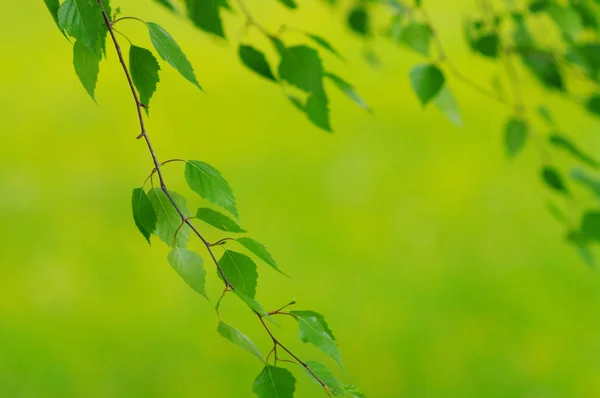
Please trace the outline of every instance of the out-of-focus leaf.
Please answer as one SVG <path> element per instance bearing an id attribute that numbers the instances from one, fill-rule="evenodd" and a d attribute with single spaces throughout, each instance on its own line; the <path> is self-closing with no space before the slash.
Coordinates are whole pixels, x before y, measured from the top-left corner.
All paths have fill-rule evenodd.
<path id="1" fill-rule="evenodd" d="M 332 132 L 329 117 L 329 113 L 328 100 L 324 92 L 323 91 L 319 92 L 313 92 L 308 98 L 305 105 L 305 111 L 310 121 L 311 121 L 318 127 L 328 132 Z"/>
<path id="2" fill-rule="evenodd" d="M 324 76 L 329 79 L 345 94 L 351 99 L 365 110 L 370 111 L 369 107 L 356 91 L 353 86 L 352 86 L 347 82 L 338 76 L 331 73 L 325 73 Z"/>
<path id="3" fill-rule="evenodd" d="M 448 86 L 444 86 L 440 92 L 435 98 L 433 102 L 436 107 L 454 124 L 458 126 L 462 126 L 462 120 L 459 108 L 457 103 L 451 91 Z"/>
<path id="4" fill-rule="evenodd" d="M 361 4 L 356 6 L 350 10 L 347 21 L 348 25 L 352 31 L 360 35 L 365 36 L 370 36 L 370 19 L 368 10 L 365 6 Z"/>
<path id="5" fill-rule="evenodd" d="M 443 73 L 437 66 L 430 64 L 423 65 L 419 65 L 410 70 L 410 79 L 413 89 L 421 101 L 422 105 L 426 105 L 430 101 L 439 93 L 444 85 L 445 79 Z"/>
<path id="6" fill-rule="evenodd" d="M 599 168 L 600 164 L 594 159 L 590 156 L 586 154 L 582 151 L 574 144 L 570 140 L 565 137 L 558 134 L 553 134 L 555 135 L 550 136 L 549 140 L 552 145 L 565 151 L 570 153 L 570 154 L 584 163 L 590 166 L 595 168 Z"/>
<path id="7" fill-rule="evenodd" d="M 431 29 L 427 25 L 415 22 L 412 22 L 403 28 L 400 36 L 400 40 L 413 50 L 426 56 L 428 56 L 431 36 Z"/>
<path id="8" fill-rule="evenodd" d="M 240 45 L 238 53 L 241 60 L 243 64 L 256 73 L 268 79 L 276 82 L 276 79 L 266 58 L 264 54 L 258 50 L 251 46 L 245 45 Z"/>
<path id="9" fill-rule="evenodd" d="M 542 169 L 542 178 L 546 185 L 550 188 L 554 190 L 563 194 L 568 195 L 569 193 L 567 188 L 561 175 L 558 170 L 551 166 L 547 166 Z"/>
<path id="10" fill-rule="evenodd" d="M 227 8 L 228 6 L 225 0 L 185 0 L 188 16 L 195 26 L 208 33 L 210 33 L 225 39 L 225 35 L 220 13 L 220 8 Z"/>
<path id="11" fill-rule="evenodd" d="M 527 140 L 529 133 L 528 126 L 524 120 L 517 118 L 513 117 L 507 122 L 505 129 L 505 144 L 507 153 L 510 158 L 514 158 L 523 148 Z"/>
<path id="12" fill-rule="evenodd" d="M 294 46 L 285 49 L 281 54 L 281 61 L 278 69 L 280 78 L 290 84 L 304 91 L 314 93 L 319 93 L 323 90 L 322 86 L 323 68 L 321 60 L 316 50 L 306 46 Z"/>

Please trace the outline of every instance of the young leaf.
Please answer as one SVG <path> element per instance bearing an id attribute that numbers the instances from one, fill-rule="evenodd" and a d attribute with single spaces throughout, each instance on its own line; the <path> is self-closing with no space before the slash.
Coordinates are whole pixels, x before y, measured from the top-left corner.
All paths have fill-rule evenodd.
<path id="1" fill-rule="evenodd" d="M 197 212 L 196 217 L 202 221 L 214 227 L 226 232 L 239 233 L 243 233 L 247 230 L 242 229 L 237 223 L 228 217 L 218 212 L 208 208 L 200 208 Z"/>
<path id="2" fill-rule="evenodd" d="M 557 4 L 551 4 L 546 11 L 565 35 L 572 40 L 576 40 L 583 27 L 582 21 L 580 15 L 575 10 L 570 7 L 562 7 Z"/>
<path id="3" fill-rule="evenodd" d="M 290 9 L 295 9 L 298 7 L 295 1 L 296 0 L 279 0 L 283 5 Z"/>
<path id="4" fill-rule="evenodd" d="M 305 363 L 313 374 L 309 373 L 307 370 L 306 372 L 311 378 L 315 383 L 320 384 L 318 380 L 312 375 L 316 375 L 327 387 L 331 393 L 335 396 L 345 396 L 345 390 L 342 383 L 336 378 L 326 366 L 318 362 L 314 361 L 306 361 Z"/>
<path id="5" fill-rule="evenodd" d="M 586 239 L 595 241 L 600 243 L 600 212 L 596 211 L 588 212 L 584 214 L 581 225 L 581 232 Z"/>
<path id="6" fill-rule="evenodd" d="M 495 33 L 490 33 L 481 36 L 473 41 L 473 49 L 484 56 L 491 58 L 497 58 L 499 54 L 500 50 L 500 41 L 498 35 Z"/>
<path id="7" fill-rule="evenodd" d="M 434 65 L 428 64 L 424 65 L 419 65 L 410 70 L 410 79 L 413 89 L 419 98 L 423 106 L 427 104 L 431 100 L 441 91 L 445 81 L 444 75 L 440 69 Z"/>
<path id="8" fill-rule="evenodd" d="M 177 70 L 183 77 L 202 90 L 202 89 L 197 80 L 192 66 L 179 46 L 172 37 L 166 30 L 156 23 L 148 22 L 147 24 L 151 40 L 153 45 L 160 57 Z"/>
<path id="9" fill-rule="evenodd" d="M 595 116 L 600 117 L 600 94 L 596 94 L 592 96 L 586 101 L 586 102 L 585 106 L 587 110 Z"/>
<path id="10" fill-rule="evenodd" d="M 153 233 L 169 246 L 186 247 L 190 230 L 189 226 L 185 224 L 182 225 L 182 221 L 181 217 L 163 191 L 158 188 L 154 188 L 149 191 L 148 196 L 153 205 L 157 218 L 156 228 Z M 186 217 L 189 216 L 185 198 L 174 192 L 170 191 L 168 192 Z M 178 229 L 176 242 L 175 246 L 175 234 Z"/>
<path id="11" fill-rule="evenodd" d="M 346 61 L 343 57 L 328 41 L 321 37 L 317 35 L 306 33 L 307 37 L 308 37 L 315 43 L 322 48 L 326 50 L 335 56 L 342 61 Z"/>
<path id="12" fill-rule="evenodd" d="M 220 9 L 224 3 L 222 0 L 185 0 L 186 5 L 189 18 L 197 27 L 206 32 L 211 33 L 219 37 L 225 38 L 225 35 L 220 14 Z"/>
<path id="13" fill-rule="evenodd" d="M 329 115 L 328 100 L 323 91 L 312 93 L 308 98 L 305 105 L 305 111 L 309 119 L 318 127 L 325 130 L 325 131 L 332 132 L 332 131 L 329 119 Z"/>
<path id="14" fill-rule="evenodd" d="M 528 136 L 528 126 L 524 120 L 512 117 L 507 123 L 505 129 L 505 143 L 507 154 L 510 158 L 514 158 L 523 148 L 527 140 Z"/>
<path id="15" fill-rule="evenodd" d="M 369 15 L 367 9 L 364 5 L 357 5 L 349 12 L 347 23 L 351 30 L 360 35 L 365 36 L 370 36 L 370 26 Z"/>
<path id="16" fill-rule="evenodd" d="M 458 126 L 462 126 L 462 120 L 459 108 L 457 103 L 453 95 L 448 86 L 444 86 L 444 87 L 436 97 L 433 101 L 435 106 L 453 123 Z"/>
<path id="17" fill-rule="evenodd" d="M 239 243 L 270 266 L 277 271 L 285 275 L 278 266 L 276 262 L 268 251 L 266 247 L 259 242 L 251 238 L 247 237 L 239 238 L 238 237 L 237 242 Z"/>
<path id="18" fill-rule="evenodd" d="M 558 171 L 554 167 L 547 166 L 542 169 L 542 178 L 546 185 L 550 188 L 563 194 L 568 195 L 568 190 L 565 185 L 562 177 Z"/>
<path id="19" fill-rule="evenodd" d="M 76 74 L 89 95 L 95 102 L 95 90 L 99 72 L 100 55 L 95 51 L 89 48 L 78 39 L 73 46 L 73 62 Z"/>
<path id="20" fill-rule="evenodd" d="M 151 51 L 134 45 L 131 45 L 129 56 L 130 56 L 130 71 L 133 82 L 139 94 L 139 98 L 142 104 L 148 105 L 150 100 L 156 89 L 157 84 L 159 81 L 159 74 L 160 66 Z"/>
<path id="21" fill-rule="evenodd" d="M 403 28 L 400 35 L 400 39 L 409 47 L 415 51 L 425 56 L 429 56 L 429 50 L 431 35 L 431 29 L 427 25 L 415 22 L 412 22 Z"/>
<path id="22" fill-rule="evenodd" d="M 521 57 L 525 65 L 544 86 L 561 91 L 565 91 L 564 79 L 563 81 L 562 73 L 553 55 L 545 52 L 531 49 L 528 49 L 522 52 Z"/>
<path id="23" fill-rule="evenodd" d="M 228 183 L 222 176 L 220 172 L 213 167 L 201 161 L 192 160 L 186 163 L 185 172 L 185 178 L 190 188 L 205 199 L 216 205 L 220 206 L 233 214 L 239 222 L 239 216 L 237 211 L 235 198 L 231 189 Z"/>
<path id="24" fill-rule="evenodd" d="M 365 110 L 370 111 L 369 107 L 350 84 L 338 76 L 331 73 L 325 72 L 324 76 L 329 79 L 344 93 L 351 99 Z"/>
<path id="25" fill-rule="evenodd" d="M 243 254 L 228 250 L 226 250 L 219 261 L 219 264 L 223 272 L 232 286 L 238 291 L 249 298 L 254 299 L 256 294 L 257 279 L 258 277 L 256 265 L 250 258 Z"/>
<path id="26" fill-rule="evenodd" d="M 596 198 L 600 200 L 600 180 L 589 175 L 583 170 L 577 169 L 571 170 L 571 178 L 575 181 L 583 185 L 593 192 Z"/>
<path id="27" fill-rule="evenodd" d="M 557 134 L 553 134 L 549 139 L 550 143 L 556 147 L 562 149 L 581 161 L 582 162 L 594 168 L 599 168 L 600 164 L 594 159 L 588 155 L 583 152 L 578 148 L 567 138 Z"/>
<path id="28" fill-rule="evenodd" d="M 168 259 L 169 263 L 187 284 L 195 291 L 208 299 L 205 289 L 205 271 L 203 265 L 203 261 L 202 257 L 193 251 L 182 248 L 175 248 L 168 254 Z"/>
<path id="29" fill-rule="evenodd" d="M 256 379 L 253 386 L 253 392 L 260 398 L 293 398 L 296 381 L 292 374 L 286 369 L 273 366 L 267 365 L 262 371 Z"/>
<path id="30" fill-rule="evenodd" d="M 239 56 L 243 64 L 256 73 L 268 79 L 276 82 L 276 79 L 273 73 L 269 64 L 266 59 L 264 54 L 258 50 L 250 46 L 244 45 L 240 45 L 239 50 Z"/>
<path id="31" fill-rule="evenodd" d="M 306 46 L 294 46 L 285 49 L 281 54 L 281 61 L 278 69 L 280 78 L 292 85 L 306 92 L 322 92 L 322 83 L 323 69 L 321 61 L 316 50 Z"/>
<path id="32" fill-rule="evenodd" d="M 241 332 L 227 324 L 221 321 L 220 320 L 217 330 L 220 335 L 234 344 L 245 350 L 251 354 L 255 356 L 264 364 L 265 360 L 257 347 L 251 340 L 251 339 Z"/>
<path id="33" fill-rule="evenodd" d="M 150 244 L 150 236 L 156 228 L 157 221 L 157 217 L 152 203 L 146 194 L 143 188 L 135 188 L 132 193 L 132 208 L 134 221 L 137 227 L 144 237 Z"/>
<path id="34" fill-rule="evenodd" d="M 94 0 L 65 0 L 58 10 L 58 21 L 59 27 L 86 46 L 91 50 L 96 50 L 97 41 L 102 30 L 104 22 L 99 4 Z"/>
<path id="35" fill-rule="evenodd" d="M 176 12 L 177 11 L 171 0 L 154 0 L 158 3 L 170 10 L 174 12 Z"/>
<path id="36" fill-rule="evenodd" d="M 341 357 L 332 332 L 325 321 L 323 316 L 312 311 L 291 311 L 295 318 L 299 324 L 299 329 L 300 339 L 306 343 L 311 343 L 335 360 L 341 368 Z"/>

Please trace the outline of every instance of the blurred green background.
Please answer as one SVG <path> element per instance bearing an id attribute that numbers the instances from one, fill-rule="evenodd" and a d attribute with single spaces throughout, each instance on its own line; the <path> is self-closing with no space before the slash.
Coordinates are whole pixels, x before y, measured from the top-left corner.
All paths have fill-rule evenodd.
<path id="1" fill-rule="evenodd" d="M 410 88 L 407 73 L 420 57 L 380 39 L 374 46 L 384 64 L 375 71 L 361 59 L 362 43 L 343 28 L 341 13 L 309 1 L 297 13 L 289 13 L 273 2 L 248 2 L 258 18 L 274 30 L 281 22 L 325 35 L 348 59 L 346 65 L 323 53 L 326 68 L 352 81 L 376 113 L 370 116 L 330 87 L 333 136 L 316 129 L 284 99 L 280 89 L 241 67 L 235 52 L 242 19 L 226 15 L 230 43 L 217 42 L 148 0 L 115 0 L 125 13 L 163 24 L 186 51 L 207 94 L 200 93 L 165 64 L 148 127 L 160 158 L 202 159 L 221 170 L 236 192 L 243 226 L 266 245 L 292 279 L 286 279 L 260 264 L 259 301 L 270 310 L 296 297 L 299 309 L 313 309 L 324 314 L 337 337 L 346 368 L 337 376 L 362 388 L 369 397 L 527 397 L 600 397 L 600 278 L 563 241 L 564 229 L 544 209 L 548 199 L 564 208 L 566 204 L 542 188 L 538 177 L 539 157 L 532 145 L 513 163 L 505 159 L 501 130 L 510 112 L 449 79 L 462 111 L 464 128 L 453 127 L 434 107 L 422 110 Z M 210 304 L 187 287 L 166 263 L 167 248 L 155 238 L 150 248 L 133 225 L 129 196 L 151 171 L 151 161 L 139 134 L 131 96 L 113 51 L 102 64 L 96 106 L 81 87 L 71 66 L 71 46 L 59 33 L 42 2 L 7 2 L 4 6 L 0 72 L 0 397 L 249 397 L 260 363 L 217 335 L 213 307 L 221 287 L 208 263 Z M 497 66 L 466 52 L 459 24 L 472 2 L 429 1 L 429 7 L 455 63 L 472 78 L 487 85 Z M 563 129 L 592 153 L 599 154 L 598 124 L 578 108 L 542 91 L 521 70 L 527 103 L 550 105 Z M 254 318 L 230 297 L 223 304 L 223 318 L 252 337 L 265 353 L 270 343 Z M 276 332 L 304 358 L 331 363 L 313 347 L 298 342 L 295 324 L 284 318 Z M 170 164 L 165 171 L 171 188 L 186 195 L 191 209 L 203 204 L 185 185 L 181 164 Z M 325 395 L 297 368 L 297 398 Z M 139 45 L 150 46 L 141 25 L 127 21 L 119 28 Z M 268 48 L 255 33 L 243 39 Z M 302 42 L 301 35 L 288 33 L 286 42 Z M 566 171 L 570 160 L 557 157 Z M 222 236 L 205 227 L 210 238 Z"/>

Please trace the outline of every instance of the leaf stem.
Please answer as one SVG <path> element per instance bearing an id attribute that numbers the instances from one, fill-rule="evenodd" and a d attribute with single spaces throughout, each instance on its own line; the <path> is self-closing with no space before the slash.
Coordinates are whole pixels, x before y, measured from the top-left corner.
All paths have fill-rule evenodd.
<path id="1" fill-rule="evenodd" d="M 115 19 L 116 20 L 112 21 L 112 25 L 113 25 L 120 21 L 127 20 L 135 20 L 140 22 L 144 24 L 144 25 L 148 24 L 143 20 L 139 18 L 131 16 L 125 16 Z"/>

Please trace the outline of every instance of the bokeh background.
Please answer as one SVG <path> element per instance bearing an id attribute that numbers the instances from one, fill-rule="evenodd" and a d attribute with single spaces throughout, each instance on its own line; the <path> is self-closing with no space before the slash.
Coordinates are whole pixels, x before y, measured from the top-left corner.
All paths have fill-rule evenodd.
<path id="1" fill-rule="evenodd" d="M 201 93 L 163 63 L 162 80 L 154 100 L 148 128 L 160 158 L 201 159 L 219 168 L 235 190 L 244 227 L 268 247 L 291 279 L 286 279 L 261 264 L 258 299 L 269 309 L 297 298 L 297 309 L 313 309 L 325 315 L 338 339 L 346 369 L 337 376 L 360 387 L 370 398 L 497 397 L 501 398 L 600 397 L 600 279 L 597 270 L 589 269 L 563 241 L 564 230 L 544 208 L 549 200 L 564 208 L 565 202 L 544 190 L 538 178 L 539 156 L 531 145 L 512 163 L 503 154 L 502 128 L 510 112 L 449 79 L 460 105 L 465 127 L 453 126 L 434 108 L 422 110 L 409 85 L 408 70 L 422 58 L 381 39 L 374 45 L 383 65 L 374 70 L 362 58 L 363 43 L 345 30 L 341 13 L 316 2 L 306 2 L 299 13 L 289 13 L 271 1 L 249 2 L 257 18 L 274 30 L 281 22 L 325 35 L 349 60 L 345 64 L 323 53 L 325 66 L 353 83 L 376 112 L 368 115 L 330 86 L 333 135 L 317 130 L 285 100 L 280 89 L 241 67 L 235 51 L 242 19 L 231 15 L 225 16 L 230 43 L 216 41 L 147 0 L 115 0 L 125 13 L 163 24 L 186 51 L 207 94 Z M 150 248 L 134 227 L 130 206 L 131 189 L 140 186 L 152 167 L 144 144 L 134 138 L 139 132 L 128 88 L 113 51 L 102 64 L 96 105 L 89 99 L 72 70 L 70 44 L 61 36 L 41 1 L 3 4 L 0 79 L 0 397 L 250 397 L 252 384 L 261 367 L 257 360 L 218 336 L 213 306 L 221 287 L 208 263 L 210 303 L 192 292 L 166 263 L 167 248 L 156 239 Z M 430 11 L 457 66 L 485 85 L 497 71 L 495 65 L 470 54 L 463 45 L 460 20 L 472 2 L 429 1 Z M 576 107 L 542 91 L 521 71 L 527 104 L 548 104 L 563 129 L 592 153 L 599 154 L 599 124 Z M 223 305 L 223 318 L 252 337 L 265 353 L 269 340 L 246 310 L 230 297 Z M 304 357 L 334 365 L 313 347 L 298 342 L 295 324 L 284 319 L 278 335 Z M 185 187 L 181 164 L 171 164 L 165 170 L 171 188 L 186 195 L 191 209 L 204 204 Z M 297 397 L 318 397 L 324 393 L 296 368 Z M 141 46 L 150 46 L 141 25 L 124 21 L 120 29 Z M 251 33 L 243 38 L 267 49 L 258 35 Z M 303 41 L 302 35 L 288 34 L 287 42 Z M 560 168 L 568 169 L 570 160 L 558 156 Z M 209 237 L 221 236 L 206 228 Z"/>

